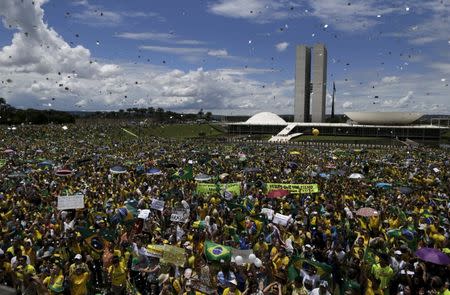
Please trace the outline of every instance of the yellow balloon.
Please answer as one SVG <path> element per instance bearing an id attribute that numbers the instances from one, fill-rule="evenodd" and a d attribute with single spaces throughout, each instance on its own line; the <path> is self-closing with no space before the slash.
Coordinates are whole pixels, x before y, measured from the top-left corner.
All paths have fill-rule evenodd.
<path id="1" fill-rule="evenodd" d="M 315 136 L 318 136 L 320 133 L 318 129 L 313 128 L 312 130 L 312 134 Z"/>

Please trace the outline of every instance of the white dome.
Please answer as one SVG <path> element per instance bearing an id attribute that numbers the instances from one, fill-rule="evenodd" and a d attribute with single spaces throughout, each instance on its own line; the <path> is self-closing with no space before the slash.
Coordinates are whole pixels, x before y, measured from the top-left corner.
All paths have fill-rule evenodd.
<path id="1" fill-rule="evenodd" d="M 352 120 L 360 124 L 375 125 L 375 124 L 384 125 L 391 124 L 395 125 L 399 125 L 410 124 L 422 117 L 423 115 L 422 113 L 402 112 L 347 112 L 344 114 Z"/>
<path id="2" fill-rule="evenodd" d="M 262 112 L 254 115 L 246 121 L 247 124 L 262 125 L 287 125 L 286 121 L 277 115 L 271 112 Z"/>

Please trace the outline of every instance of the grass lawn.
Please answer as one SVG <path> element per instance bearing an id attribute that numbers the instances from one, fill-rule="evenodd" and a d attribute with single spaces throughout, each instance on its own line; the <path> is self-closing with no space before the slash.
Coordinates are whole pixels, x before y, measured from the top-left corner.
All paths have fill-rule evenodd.
<path id="1" fill-rule="evenodd" d="M 142 137 L 154 136 L 168 138 L 186 138 L 199 137 L 202 133 L 206 137 L 212 137 L 221 135 L 222 133 L 216 129 L 207 124 L 175 124 L 171 125 L 153 126 L 143 127 L 139 131 L 139 127 L 130 127 L 126 129 Z"/>
<path id="2" fill-rule="evenodd" d="M 386 141 L 390 142 L 390 138 L 376 137 L 365 137 L 343 136 L 314 136 L 306 135 L 304 136 L 300 136 L 293 139 L 290 141 L 323 141 L 350 142 L 361 141 L 374 143 L 375 142 L 386 142 Z"/>

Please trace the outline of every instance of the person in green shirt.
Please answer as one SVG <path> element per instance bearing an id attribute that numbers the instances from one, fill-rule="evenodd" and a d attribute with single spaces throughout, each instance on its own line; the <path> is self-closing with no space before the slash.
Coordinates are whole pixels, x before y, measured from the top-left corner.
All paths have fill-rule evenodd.
<path id="1" fill-rule="evenodd" d="M 389 295 L 389 291 L 390 283 L 391 280 L 394 276 L 394 272 L 392 268 L 390 267 L 389 262 L 389 256 L 385 254 L 380 254 L 382 255 L 379 255 L 380 260 L 379 263 L 373 265 L 371 271 L 374 276 L 380 283 L 380 289 L 382 289 L 385 295 Z"/>

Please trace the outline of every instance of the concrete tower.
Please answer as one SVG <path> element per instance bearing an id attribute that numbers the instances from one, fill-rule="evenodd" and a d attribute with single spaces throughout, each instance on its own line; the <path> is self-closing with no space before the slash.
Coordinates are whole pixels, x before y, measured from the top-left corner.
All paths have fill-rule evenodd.
<path id="1" fill-rule="evenodd" d="M 325 122 L 326 98 L 327 69 L 327 51 L 324 44 L 316 44 L 313 49 L 313 65 L 312 74 L 313 78 L 312 95 L 312 111 L 311 122 Z"/>
<path id="2" fill-rule="evenodd" d="M 296 59 L 295 82 L 295 90 L 294 113 L 294 122 L 306 122 L 310 121 L 310 92 L 311 70 L 311 52 L 310 48 L 304 45 L 300 45 L 296 47 Z"/>

